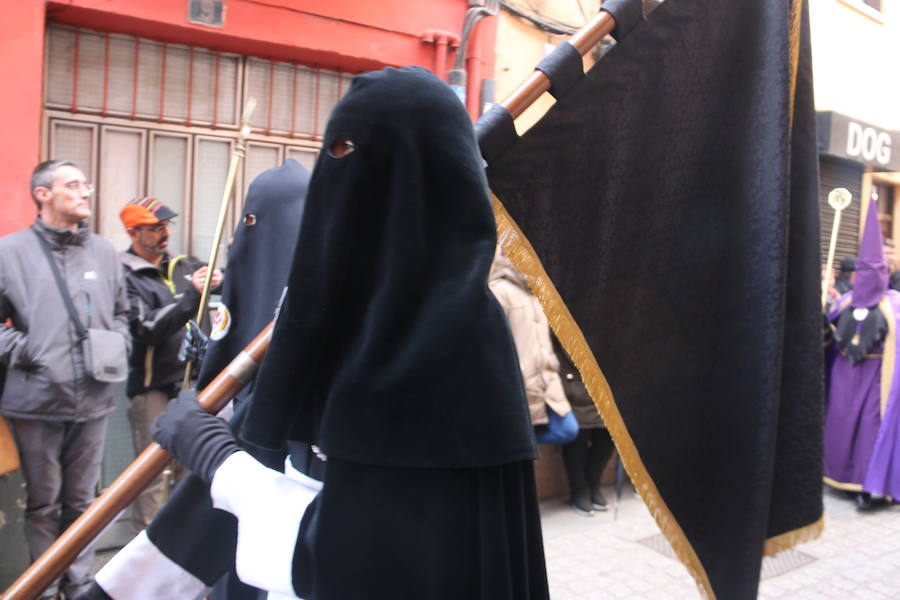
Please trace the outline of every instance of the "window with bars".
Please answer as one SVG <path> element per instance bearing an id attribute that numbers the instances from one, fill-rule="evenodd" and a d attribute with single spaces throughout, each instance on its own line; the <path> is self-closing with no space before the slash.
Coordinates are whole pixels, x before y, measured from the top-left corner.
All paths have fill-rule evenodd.
<path id="1" fill-rule="evenodd" d="M 231 234 L 242 216 L 242 204 L 252 180 L 264 171 L 293 158 L 311 171 L 319 150 L 325 122 L 338 99 L 349 88 L 349 74 L 279 61 L 272 61 L 194 47 L 52 24 L 47 26 L 44 79 L 43 158 L 63 158 L 76 162 L 97 187 L 92 202 L 92 228 L 123 251 L 130 241 L 119 219 L 120 208 L 134 196 L 156 196 L 178 213 L 169 241 L 170 254 L 188 253 L 206 260 L 210 253 L 233 148 L 237 142 L 241 110 L 251 96 L 257 100 L 244 158 L 236 176 L 231 208 L 219 252 L 218 266 L 226 267 Z M 112 427 L 107 461 L 130 451 L 130 442 Z M 110 467 L 106 463 L 103 476 L 111 480 Z"/>
<path id="2" fill-rule="evenodd" d="M 251 96 L 258 100 L 251 122 L 253 131 L 246 145 L 245 158 L 237 175 L 232 208 L 223 245 L 228 242 L 250 183 L 258 174 L 292 157 L 311 171 L 319 149 L 322 129 L 334 105 L 348 87 L 350 74 L 125 36 L 54 25 L 48 26 L 45 77 L 45 156 L 76 161 L 95 184 L 93 228 L 122 250 L 129 242 L 118 218 L 119 208 L 133 197 L 147 195 L 158 197 L 180 214 L 170 240 L 170 252 L 208 256 L 240 119 L 238 109 Z"/>
<path id="3" fill-rule="evenodd" d="M 245 64 L 246 81 L 245 86 L 249 96 L 257 98 L 257 104 L 251 119 L 251 125 L 268 133 L 283 134 L 317 139 L 321 137 L 328 116 L 349 83 L 349 76 L 345 74 L 286 63 L 248 57 Z"/>
<path id="4" fill-rule="evenodd" d="M 197 47 L 154 41 L 126 35 L 104 33 L 52 24 L 47 33 L 45 100 L 47 108 L 84 113 L 236 130 L 240 122 L 239 110 L 252 96 L 257 103 L 250 123 L 256 131 L 296 138 L 319 139 L 328 115 L 349 84 L 350 74 L 307 66 L 219 52 Z"/>
<path id="5" fill-rule="evenodd" d="M 226 136 L 209 132 L 151 126 L 135 127 L 141 123 L 93 116 L 77 119 L 65 118 L 65 114 L 52 111 L 47 122 L 48 135 L 47 156 L 75 161 L 96 186 L 92 209 L 94 229 L 123 251 L 130 242 L 117 216 L 121 206 L 134 197 L 147 195 L 159 198 L 179 214 L 170 239 L 170 253 L 186 252 L 203 258 L 209 254 L 236 135 Z M 280 165 L 290 157 L 312 171 L 318 149 L 314 146 L 299 146 L 276 141 L 263 141 L 252 139 L 245 144 L 245 156 L 235 182 L 234 208 L 228 222 L 230 230 L 236 226 L 243 200 L 252 181 L 263 171 Z M 222 243 L 229 242 L 227 233 Z"/>

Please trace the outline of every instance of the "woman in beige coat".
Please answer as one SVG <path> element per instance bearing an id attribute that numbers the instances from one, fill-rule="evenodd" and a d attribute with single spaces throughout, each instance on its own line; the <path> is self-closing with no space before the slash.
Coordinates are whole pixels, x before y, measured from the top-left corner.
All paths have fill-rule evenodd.
<path id="1" fill-rule="evenodd" d="M 565 444 L 575 438 L 578 433 L 578 424 L 565 394 L 559 372 L 560 363 L 553 349 L 548 321 L 538 301 L 531 293 L 523 276 L 516 271 L 511 263 L 498 248 L 491 269 L 489 283 L 490 288 L 505 311 L 515 343 L 528 401 L 531 419 L 538 443 L 554 443 Z"/>

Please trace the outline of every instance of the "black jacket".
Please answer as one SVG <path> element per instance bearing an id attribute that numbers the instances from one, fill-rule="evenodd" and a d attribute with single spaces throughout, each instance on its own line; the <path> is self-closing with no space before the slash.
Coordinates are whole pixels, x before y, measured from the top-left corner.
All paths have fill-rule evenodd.
<path id="1" fill-rule="evenodd" d="M 366 464 L 414 467 L 478 467 L 534 458 L 535 448 L 514 345 L 503 311 L 486 285 L 496 243 L 495 225 L 483 168 L 467 113 L 449 87 L 424 69 L 415 67 L 360 74 L 332 113 L 310 186 L 285 300 L 256 383 L 253 402 L 242 431 L 245 439 L 260 446 L 277 447 L 287 439 L 317 443 L 329 456 Z M 352 139 L 355 150 L 340 159 L 328 151 L 341 137 Z"/>
<path id="2" fill-rule="evenodd" d="M 185 365 L 176 358 L 185 331 L 185 325 L 189 319 L 195 318 L 199 306 L 200 294 L 191 284 L 190 275 L 204 264 L 195 257 L 185 256 L 170 258 L 167 254 L 159 268 L 129 250 L 120 254 L 124 268 L 130 303 L 129 324 L 133 340 L 129 374 L 126 391 L 129 398 L 150 390 L 160 390 L 173 394 L 183 377 Z M 174 286 L 174 294 L 169 285 Z"/>

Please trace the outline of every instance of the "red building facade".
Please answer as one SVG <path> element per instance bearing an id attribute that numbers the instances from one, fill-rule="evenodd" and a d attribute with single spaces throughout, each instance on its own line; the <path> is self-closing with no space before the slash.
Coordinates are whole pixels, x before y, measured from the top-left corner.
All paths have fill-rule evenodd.
<path id="1" fill-rule="evenodd" d="M 171 242 L 172 249 L 202 256 L 208 253 L 230 154 L 237 139 L 242 109 L 252 97 L 256 102 L 246 157 L 237 178 L 235 201 L 239 206 L 250 180 L 263 170 L 292 157 L 311 168 L 330 110 L 347 88 L 354 73 L 386 66 L 417 65 L 427 67 L 445 79 L 456 53 L 469 4 L 466 0 L 431 0 L 425 3 L 384 0 L 377 2 L 306 0 L 18 0 L 5 6 L 6 34 L 0 50 L 0 72 L 7 83 L 0 114 L 9 144 L 0 165 L 0 186 L 5 208 L 0 214 L 0 235 L 28 226 L 36 212 L 27 188 L 30 171 L 38 161 L 49 158 L 75 160 L 97 186 L 92 227 L 122 249 L 126 241 L 117 217 L 119 207 L 135 196 L 155 194 L 181 214 Z M 467 65 L 469 73 L 468 106 L 476 117 L 482 75 L 492 73 L 496 18 L 482 19 L 467 42 Z"/>

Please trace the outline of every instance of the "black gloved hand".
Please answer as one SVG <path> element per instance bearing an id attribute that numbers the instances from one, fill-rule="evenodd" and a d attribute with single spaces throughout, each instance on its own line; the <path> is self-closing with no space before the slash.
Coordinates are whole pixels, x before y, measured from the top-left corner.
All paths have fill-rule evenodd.
<path id="1" fill-rule="evenodd" d="M 189 390 L 184 390 L 170 402 L 168 408 L 154 423 L 151 430 L 152 438 L 196 475 L 208 483 L 212 481 L 214 473 L 229 456 L 240 449 L 225 421 L 204 411 L 196 400 L 196 392 Z"/>
<path id="2" fill-rule="evenodd" d="M 182 340 L 177 356 L 179 361 L 183 363 L 190 361 L 196 363 L 200 363 L 203 359 L 209 342 L 209 338 L 200 328 L 194 320 L 189 320 L 187 326 L 187 330 Z"/>

